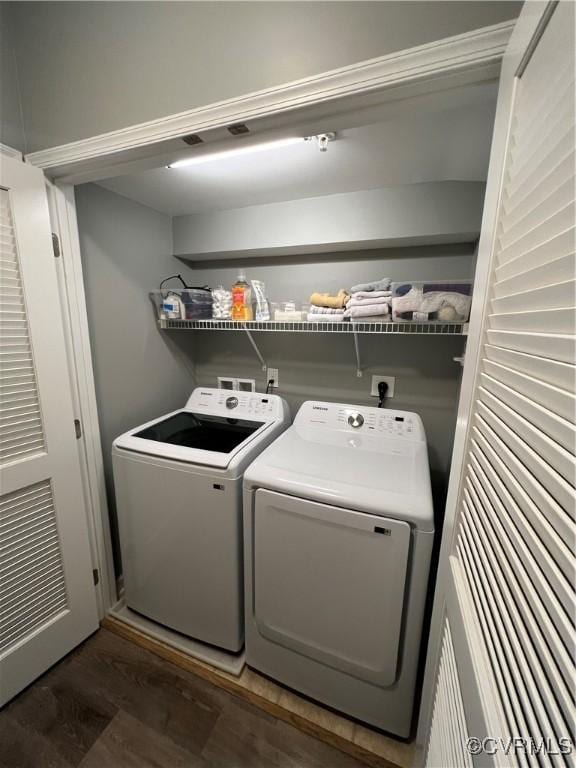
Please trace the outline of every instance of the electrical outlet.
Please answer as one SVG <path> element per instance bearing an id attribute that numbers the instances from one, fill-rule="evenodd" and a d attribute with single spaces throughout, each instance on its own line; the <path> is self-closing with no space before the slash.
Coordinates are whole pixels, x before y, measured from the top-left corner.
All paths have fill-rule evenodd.
<path id="1" fill-rule="evenodd" d="M 384 375 L 372 375 L 371 382 L 371 396 L 377 397 L 379 396 L 378 387 L 379 382 L 383 381 L 388 384 L 388 389 L 386 395 L 386 399 L 394 398 L 395 382 L 395 377 L 388 376 Z"/>
<path id="2" fill-rule="evenodd" d="M 267 368 L 266 379 L 267 385 L 272 379 L 273 383 L 271 386 L 275 388 L 279 387 L 279 370 L 275 368 Z"/>

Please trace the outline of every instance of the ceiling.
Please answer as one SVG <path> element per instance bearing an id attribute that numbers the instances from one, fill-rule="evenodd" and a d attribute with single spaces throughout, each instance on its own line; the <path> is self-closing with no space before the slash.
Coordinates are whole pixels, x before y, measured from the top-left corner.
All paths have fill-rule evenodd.
<path id="1" fill-rule="evenodd" d="M 326 153 L 320 153 L 314 141 L 257 153 L 222 159 L 182 168 L 168 169 L 164 167 L 98 182 L 105 188 L 172 216 L 235 208 L 332 194 L 423 182 L 448 180 L 481 181 L 486 179 L 497 90 L 496 83 L 489 82 L 390 103 L 366 115 L 366 124 L 358 125 L 360 115 L 350 115 L 325 126 L 326 131 L 337 129 L 337 139 L 330 144 Z"/>

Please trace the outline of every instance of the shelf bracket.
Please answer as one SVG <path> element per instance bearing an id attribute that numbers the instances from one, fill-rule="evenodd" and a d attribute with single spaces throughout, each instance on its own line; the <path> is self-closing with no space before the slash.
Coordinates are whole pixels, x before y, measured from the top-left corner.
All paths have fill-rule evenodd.
<path id="1" fill-rule="evenodd" d="M 353 332 L 354 342 L 356 361 L 356 374 L 357 378 L 362 378 L 363 374 L 362 369 L 360 352 L 359 339 L 357 331 L 354 328 Z"/>
<path id="2" fill-rule="evenodd" d="M 267 366 L 266 362 L 261 353 L 254 339 L 250 330 L 244 325 L 242 325 L 252 346 L 261 364 L 263 372 L 267 370 Z"/>

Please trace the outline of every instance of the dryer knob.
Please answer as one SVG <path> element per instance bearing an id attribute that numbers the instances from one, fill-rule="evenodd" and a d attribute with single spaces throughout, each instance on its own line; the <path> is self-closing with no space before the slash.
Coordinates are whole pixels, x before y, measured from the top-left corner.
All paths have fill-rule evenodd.
<path id="1" fill-rule="evenodd" d="M 364 417 L 359 413 L 354 413 L 349 415 L 348 419 L 348 423 L 351 427 L 356 428 L 361 427 L 364 423 Z"/>
<path id="2" fill-rule="evenodd" d="M 226 406 L 228 409 L 232 409 L 237 407 L 239 402 L 237 397 L 228 397 L 226 400 Z"/>

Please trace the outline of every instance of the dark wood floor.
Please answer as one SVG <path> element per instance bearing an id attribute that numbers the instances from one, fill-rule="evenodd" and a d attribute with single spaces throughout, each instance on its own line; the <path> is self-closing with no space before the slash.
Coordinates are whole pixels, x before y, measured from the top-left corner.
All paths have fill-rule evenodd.
<path id="1" fill-rule="evenodd" d="M 147 651 L 105 630 L 101 630 L 0 711 L 0 768 L 210 768 L 364 768 L 362 763 L 280 721 L 223 690 L 159 658 Z"/>

